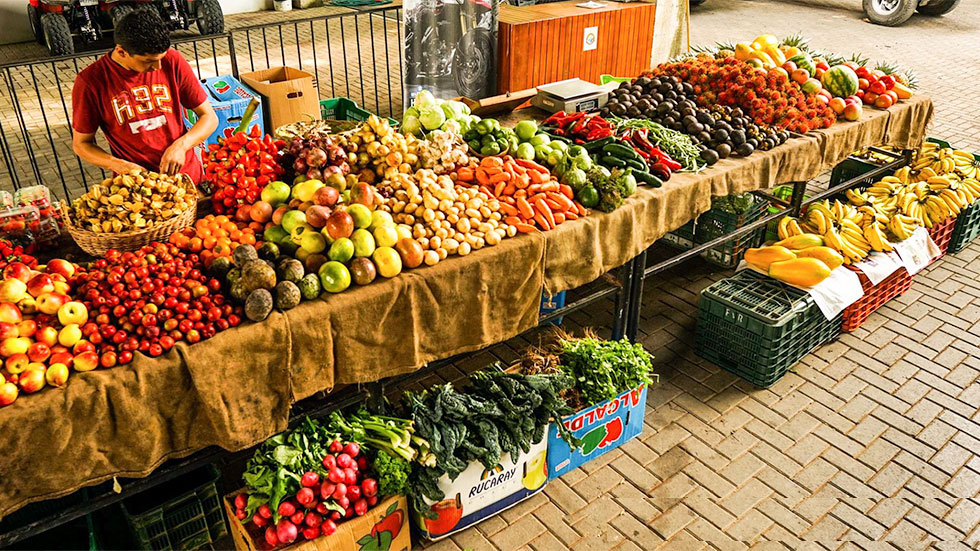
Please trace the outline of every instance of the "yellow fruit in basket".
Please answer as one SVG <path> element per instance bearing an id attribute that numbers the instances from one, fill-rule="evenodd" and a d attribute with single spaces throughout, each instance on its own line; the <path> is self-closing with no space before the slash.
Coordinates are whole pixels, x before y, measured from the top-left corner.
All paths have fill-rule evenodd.
<path id="1" fill-rule="evenodd" d="M 815 258 L 823 262 L 832 271 L 843 264 L 844 260 L 843 256 L 837 251 L 829 247 L 823 246 L 816 246 L 796 251 L 797 258 Z"/>
<path id="2" fill-rule="evenodd" d="M 746 251 L 744 257 L 745 261 L 750 265 L 764 272 L 768 272 L 772 263 L 786 261 L 795 259 L 796 255 L 786 247 L 778 246 L 769 246 L 758 248 L 751 248 Z"/>
<path id="3" fill-rule="evenodd" d="M 824 246 L 824 241 L 822 237 L 818 235 L 810 233 L 805 233 L 798 235 L 792 236 L 786 239 L 779 241 L 774 244 L 776 246 L 782 246 L 795 251 L 802 250 L 811 247 Z"/>
<path id="4" fill-rule="evenodd" d="M 773 278 L 788 284 L 803 287 L 811 287 L 820 283 L 830 275 L 831 269 L 823 262 L 815 258 L 795 258 L 795 259 L 772 263 L 769 268 L 768 275 Z"/>

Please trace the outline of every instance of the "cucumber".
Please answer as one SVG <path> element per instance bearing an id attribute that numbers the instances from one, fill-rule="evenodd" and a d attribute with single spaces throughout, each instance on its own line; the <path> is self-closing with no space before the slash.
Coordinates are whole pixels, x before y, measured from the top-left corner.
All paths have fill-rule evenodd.
<path id="1" fill-rule="evenodd" d="M 605 145 L 611 144 L 615 143 L 616 138 L 612 136 L 588 142 L 582 145 L 587 151 L 592 152 L 601 150 Z"/>
<path id="2" fill-rule="evenodd" d="M 606 155 L 600 158 L 601 164 L 608 167 L 625 168 L 627 165 L 625 160 L 610 155 Z"/>
<path id="3" fill-rule="evenodd" d="M 635 170 L 646 171 L 647 167 L 645 163 L 640 160 L 632 159 L 625 159 L 626 166 L 633 168 Z"/>
<path id="4" fill-rule="evenodd" d="M 632 173 L 638 182 L 658 188 L 662 186 L 663 182 L 657 177 L 653 175 L 648 172 L 641 170 L 633 169 Z"/>
<path id="5" fill-rule="evenodd" d="M 618 157 L 622 159 L 631 159 L 642 160 L 638 153 L 631 147 L 629 146 L 617 143 L 612 143 L 603 146 L 602 150 L 604 153 Z"/>

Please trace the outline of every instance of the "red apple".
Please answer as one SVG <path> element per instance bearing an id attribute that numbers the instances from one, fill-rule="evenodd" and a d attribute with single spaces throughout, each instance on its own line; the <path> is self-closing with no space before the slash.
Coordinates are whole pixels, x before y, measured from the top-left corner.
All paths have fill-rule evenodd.
<path id="1" fill-rule="evenodd" d="M 846 106 L 843 113 L 846 120 L 851 121 L 856 121 L 861 118 L 863 109 L 859 104 L 852 103 L 852 104 Z"/>
<path id="2" fill-rule="evenodd" d="M 70 290 L 70 285 L 65 282 L 54 280 L 54 292 L 60 294 L 68 295 Z"/>
<path id="3" fill-rule="evenodd" d="M 42 389 L 45 385 L 45 369 L 27 369 L 20 377 L 18 383 L 21 389 L 27 393 L 33 393 Z"/>
<path id="4" fill-rule="evenodd" d="M 354 230 L 354 221 L 350 214 L 345 211 L 338 210 L 333 212 L 328 218 L 324 227 L 327 233 L 331 238 L 336 239 L 350 237 Z"/>
<path id="5" fill-rule="evenodd" d="M 12 278 L 8 278 L 0 282 L 0 300 L 5 302 L 16 303 L 28 296 L 26 284 L 18 279 Z"/>
<path id="6" fill-rule="evenodd" d="M 68 280 L 75 274 L 75 265 L 66 260 L 57 258 L 48 262 L 45 268 L 45 271 L 50 274 L 59 274 Z"/>
<path id="7" fill-rule="evenodd" d="M 5 406 L 9 405 L 15 401 L 19 393 L 18 387 L 14 384 L 10 382 L 0 384 L 0 406 Z"/>
<path id="8" fill-rule="evenodd" d="M 51 355 L 51 349 L 46 345 L 40 342 L 36 342 L 29 346 L 27 354 L 31 362 L 44 363 Z"/>
<path id="9" fill-rule="evenodd" d="M 18 354 L 26 354 L 27 351 L 32 343 L 32 341 L 25 337 L 17 337 L 13 338 L 9 338 L 1 342 L 0 343 L 0 356 L 7 357 Z"/>
<path id="10" fill-rule="evenodd" d="M 16 306 L 20 309 L 21 313 L 26 315 L 33 314 L 37 312 L 37 303 L 33 296 L 27 295 L 16 303 Z"/>
<path id="11" fill-rule="evenodd" d="M 375 207 L 375 191 L 372 185 L 360 181 L 351 188 L 350 197 L 350 202 L 363 204 L 373 210 Z"/>
<path id="12" fill-rule="evenodd" d="M 18 332 L 18 336 L 26 337 L 30 337 L 34 336 L 37 330 L 37 323 L 33 320 L 22 320 L 16 327 Z M 0 331 L 0 340 L 2 340 L 2 331 Z"/>
<path id="13" fill-rule="evenodd" d="M 76 355 L 74 359 L 74 364 L 73 366 L 75 370 L 81 372 L 93 370 L 98 367 L 100 358 L 98 354 L 93 350 L 89 350 Z"/>
<path id="14" fill-rule="evenodd" d="M 52 354 L 49 359 L 49 365 L 52 365 L 60 363 L 70 367 L 72 366 L 74 357 L 71 353 L 66 351 L 62 351 L 56 352 L 52 351 Z"/>
<path id="15" fill-rule="evenodd" d="M 6 322 L 16 324 L 22 321 L 22 315 L 20 310 L 14 303 L 4 302 L 0 304 L 0 322 Z"/>
<path id="16" fill-rule="evenodd" d="M 0 322 L 0 342 L 9 338 L 14 338 L 20 336 L 20 334 L 18 325 L 6 322 Z"/>
<path id="17" fill-rule="evenodd" d="M 11 278 L 18 279 L 26 284 L 31 275 L 32 271 L 26 264 L 19 262 L 14 262 L 7 265 L 7 266 L 3 271 L 3 278 Z"/>
<path id="18" fill-rule="evenodd" d="M 82 353 L 90 351 L 95 351 L 95 345 L 90 341 L 84 339 L 77 342 L 72 348 L 72 352 L 76 357 Z"/>
<path id="19" fill-rule="evenodd" d="M 4 361 L 4 366 L 9 373 L 17 375 L 25 371 L 30 363 L 30 360 L 25 353 L 11 355 Z"/>
<path id="20" fill-rule="evenodd" d="M 58 343 L 63 346 L 68 347 L 72 347 L 82 340 L 82 334 L 80 326 L 77 324 L 67 324 L 58 332 Z"/>
<path id="21" fill-rule="evenodd" d="M 51 326 L 47 326 L 40 329 L 35 333 L 34 337 L 36 341 L 43 343 L 50 347 L 55 346 L 58 342 L 58 330 Z"/>
<path id="22" fill-rule="evenodd" d="M 39 311 L 45 314 L 52 315 L 56 314 L 60 308 L 60 307 L 69 302 L 69 298 L 67 295 L 56 293 L 45 293 L 36 297 Z"/>
<path id="23" fill-rule="evenodd" d="M 27 282 L 27 290 L 30 295 L 36 298 L 43 294 L 55 292 L 54 281 L 50 275 L 41 273 L 34 276 Z"/>
<path id="24" fill-rule="evenodd" d="M 60 387 L 65 385 L 69 376 L 69 370 L 68 366 L 62 363 L 52 363 L 45 372 L 45 379 L 48 384 L 55 387 Z"/>

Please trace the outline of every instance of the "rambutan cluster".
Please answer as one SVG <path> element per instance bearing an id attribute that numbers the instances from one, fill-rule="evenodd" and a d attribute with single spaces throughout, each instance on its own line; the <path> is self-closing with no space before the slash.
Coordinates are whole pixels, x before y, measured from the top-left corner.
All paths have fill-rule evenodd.
<path id="1" fill-rule="evenodd" d="M 702 106 L 723 105 L 739 107 L 759 125 L 776 126 L 800 133 L 831 126 L 836 119 L 836 115 L 831 108 L 803 92 L 780 71 L 759 69 L 732 57 L 717 59 L 702 53 L 696 57 L 677 62 L 661 64 L 643 76 L 674 76 L 691 84 L 698 95 L 698 101 Z"/>

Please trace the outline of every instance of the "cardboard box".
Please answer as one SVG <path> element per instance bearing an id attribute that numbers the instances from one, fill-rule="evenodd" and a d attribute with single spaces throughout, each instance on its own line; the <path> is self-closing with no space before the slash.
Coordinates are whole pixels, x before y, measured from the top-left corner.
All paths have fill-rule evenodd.
<path id="1" fill-rule="evenodd" d="M 546 472 L 548 444 L 547 438 L 542 438 L 540 442 L 531 445 L 529 453 L 521 455 L 515 464 L 508 453 L 503 454 L 499 464 L 488 470 L 479 462 L 473 462 L 452 482 L 446 474 L 437 483 L 447 498 L 437 503 L 426 500 L 439 518 L 432 520 L 423 518 L 415 512 L 415 521 L 423 536 L 431 540 L 438 540 L 460 531 L 508 508 L 541 491 L 545 487 L 548 477 Z"/>
<path id="2" fill-rule="evenodd" d="M 412 551 L 412 546 L 408 516 L 409 508 L 406 496 L 392 496 L 380 502 L 363 516 L 350 519 L 339 524 L 335 533 L 329 536 L 322 536 L 313 540 L 304 540 L 293 545 L 276 548 L 294 551 L 345 551 L 365 549 L 380 551 Z M 250 521 L 247 526 L 237 519 L 234 513 L 234 497 L 245 489 L 226 496 L 223 501 L 236 551 L 255 551 L 269 549 L 264 540 L 264 529 L 258 529 Z"/>
<path id="3" fill-rule="evenodd" d="M 585 408 L 561 420 L 576 438 L 583 439 L 583 445 L 573 451 L 569 446 L 558 434 L 557 426 L 553 423 L 548 427 L 548 467 L 549 479 L 556 478 L 606 453 L 639 435 L 643 429 L 643 419 L 645 414 L 647 389 L 645 384 L 618 395 L 615 399 Z"/>
<path id="4" fill-rule="evenodd" d="M 242 84 L 230 74 L 206 79 L 201 82 L 211 102 L 219 121 L 216 130 L 205 140 L 204 145 L 216 143 L 219 137 L 227 136 L 239 126 L 245 111 L 252 98 L 261 98 L 256 92 Z M 257 125 L 263 134 L 264 128 L 261 106 L 256 110 L 246 130 L 250 130 Z M 191 109 L 185 109 L 184 118 L 185 124 L 189 128 L 198 120 L 196 115 Z"/>
<path id="5" fill-rule="evenodd" d="M 312 73 L 289 67 L 273 67 L 268 69 L 247 73 L 242 73 L 241 77 L 244 82 L 263 96 L 263 108 L 270 133 L 281 126 L 300 121 L 321 120 L 319 101 Z"/>

